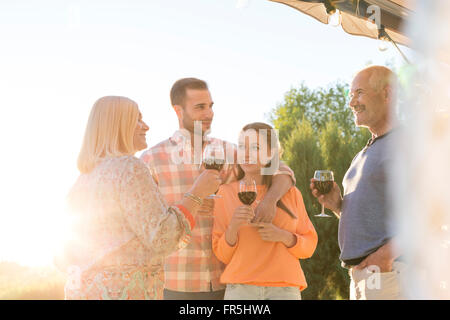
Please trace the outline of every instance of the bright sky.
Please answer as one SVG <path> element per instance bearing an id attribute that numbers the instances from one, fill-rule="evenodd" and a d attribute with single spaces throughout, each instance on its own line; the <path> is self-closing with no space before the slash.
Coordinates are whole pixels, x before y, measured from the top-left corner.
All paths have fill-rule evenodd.
<path id="1" fill-rule="evenodd" d="M 137 102 L 150 129 L 148 136 L 149 147 L 168 137 L 177 129 L 178 123 L 170 104 L 169 91 L 173 82 L 182 77 L 194 76 L 208 81 L 214 102 L 215 114 L 211 135 L 234 142 L 241 127 L 250 121 L 268 121 L 267 115 L 283 98 L 285 92 L 303 82 L 310 87 L 324 86 L 338 80 L 349 82 L 353 73 L 370 62 L 383 65 L 388 61 L 396 65 L 403 64 L 400 55 L 392 48 L 385 52 L 379 52 L 377 41 L 348 35 L 342 29 L 325 25 L 289 7 L 265 0 L 238 1 L 234 0 L 137 0 L 55 1 L 5 0 L 0 3 L 0 73 L 1 107 L 0 130 L 2 141 L 0 192 L 0 260 L 11 260 L 30 265 L 48 265 L 62 238 L 65 195 L 77 177 L 76 161 L 90 108 L 97 98 L 106 95 L 124 95 Z M 246 4 L 242 9 L 238 3 Z"/>

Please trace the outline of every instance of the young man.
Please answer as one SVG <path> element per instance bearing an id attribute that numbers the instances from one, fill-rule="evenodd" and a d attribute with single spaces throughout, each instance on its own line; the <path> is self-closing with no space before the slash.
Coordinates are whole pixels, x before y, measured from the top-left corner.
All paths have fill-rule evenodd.
<path id="1" fill-rule="evenodd" d="M 186 193 L 195 179 L 201 172 L 201 156 L 204 146 L 209 143 L 222 144 L 226 151 L 227 163 L 221 173 L 223 183 L 234 181 L 234 165 L 236 157 L 236 150 L 235 146 L 219 139 L 211 138 L 206 135 L 210 129 L 214 117 L 213 106 L 213 101 L 206 82 L 195 78 L 184 78 L 175 82 L 170 93 L 171 103 L 177 115 L 179 123 L 179 128 L 172 137 L 159 143 L 145 152 L 141 157 L 150 169 L 169 205 L 178 201 L 184 196 L 192 196 Z M 212 243 L 213 211 L 214 201 L 207 199 L 196 199 L 203 202 L 196 217 L 196 225 L 192 232 L 192 236 L 187 246 L 172 255 L 166 260 L 165 269 L 165 285 L 164 298 L 168 300 L 215 299 L 223 299 L 225 286 L 219 280 L 224 268 L 223 264 L 215 257 L 212 251 Z M 288 191 L 295 181 L 294 174 L 289 168 L 282 164 L 273 180 L 273 184 L 263 200 L 259 204 L 256 210 L 256 221 L 271 222 L 276 210 L 276 202 Z"/>
<path id="2" fill-rule="evenodd" d="M 354 114 L 356 126 L 367 127 L 373 136 L 364 148 L 354 158 L 343 180 L 344 193 L 343 198 L 336 182 L 331 192 L 325 195 L 320 195 L 312 182 L 310 187 L 314 196 L 326 207 L 333 211 L 340 218 L 338 237 L 341 253 L 340 257 L 343 266 L 349 269 L 351 278 L 350 293 L 350 299 L 402 299 L 400 279 L 406 265 L 398 260 L 399 255 L 394 250 L 393 243 L 395 234 L 390 225 L 389 203 L 387 187 L 389 171 L 392 159 L 391 147 L 396 135 L 396 120 L 394 111 L 396 96 L 396 75 L 386 67 L 378 66 L 373 66 L 360 71 L 355 77 L 352 83 L 350 106 Z"/>

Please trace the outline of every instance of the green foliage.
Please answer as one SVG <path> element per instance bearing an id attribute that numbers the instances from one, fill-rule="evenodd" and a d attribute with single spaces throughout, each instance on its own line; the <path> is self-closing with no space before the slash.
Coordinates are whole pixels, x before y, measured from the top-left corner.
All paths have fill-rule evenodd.
<path id="1" fill-rule="evenodd" d="M 280 141 L 284 149 L 283 160 L 294 170 L 297 182 L 297 187 L 302 193 L 307 211 L 319 237 L 318 245 L 315 253 L 310 259 L 302 260 L 301 264 L 308 282 L 308 288 L 302 292 L 302 299 L 348 299 L 349 278 L 346 270 L 340 266 L 339 256 L 340 252 L 337 240 L 338 224 L 338 218 L 317 218 L 313 216 L 321 211 L 320 203 L 312 196 L 309 187 L 310 181 L 316 169 L 328 169 L 334 172 L 336 181 L 342 189 L 341 183 L 344 175 L 356 153 L 361 150 L 370 137 L 369 131 L 365 129 L 359 129 L 354 124 L 352 112 L 347 106 L 348 86 L 338 83 L 327 88 L 309 89 L 303 84 L 297 89 L 292 89 L 286 93 L 283 103 L 278 105 L 272 112 L 270 120 L 279 131 Z"/>
<path id="2" fill-rule="evenodd" d="M 317 132 L 324 127 L 331 118 L 335 120 L 344 137 L 355 136 L 360 130 L 355 127 L 351 110 L 346 106 L 347 102 L 348 85 L 337 83 L 329 88 L 320 88 L 313 90 L 310 89 L 303 84 L 298 88 L 292 88 L 285 94 L 283 103 L 278 105 L 272 112 L 270 116 L 270 120 L 279 131 L 280 141 L 286 141 L 292 131 L 296 128 L 298 121 L 304 118 L 311 122 L 313 129 Z"/>
<path id="3" fill-rule="evenodd" d="M 286 150 L 283 157 L 286 162 L 295 173 L 297 182 L 297 187 L 301 190 L 305 190 L 309 189 L 309 181 L 308 177 L 312 177 L 317 166 L 322 167 L 323 161 L 319 147 L 319 141 L 318 137 L 309 121 L 304 118 L 298 124 L 284 145 Z M 304 197 L 304 200 L 306 208 L 310 208 L 316 204 L 314 203 L 310 197 Z"/>

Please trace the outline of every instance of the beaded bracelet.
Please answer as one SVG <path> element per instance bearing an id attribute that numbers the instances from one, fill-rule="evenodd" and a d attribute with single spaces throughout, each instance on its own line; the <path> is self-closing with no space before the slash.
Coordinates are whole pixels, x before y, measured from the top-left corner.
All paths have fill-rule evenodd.
<path id="1" fill-rule="evenodd" d="M 180 205 L 176 205 L 177 208 L 182 212 L 185 217 L 189 222 L 190 227 L 191 231 L 194 227 L 195 225 L 195 219 L 192 215 L 184 206 Z"/>

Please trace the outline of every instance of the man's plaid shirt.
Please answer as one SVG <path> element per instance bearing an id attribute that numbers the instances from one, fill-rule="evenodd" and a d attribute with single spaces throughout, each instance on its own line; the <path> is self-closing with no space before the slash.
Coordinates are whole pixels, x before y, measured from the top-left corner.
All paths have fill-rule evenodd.
<path id="1" fill-rule="evenodd" d="M 194 227 L 189 244 L 184 248 L 170 255 L 166 260 L 164 269 L 165 273 L 165 288 L 170 290 L 184 292 L 205 292 L 221 290 L 226 287 L 220 283 L 220 278 L 225 266 L 215 256 L 212 250 L 212 237 L 213 217 L 212 212 L 208 215 L 196 215 Z M 159 143 L 142 154 L 141 158 L 148 166 L 155 180 L 158 184 L 161 192 L 165 197 L 168 204 L 172 205 L 182 200 L 183 196 L 191 187 L 202 171 L 201 166 L 201 147 L 195 155 L 190 142 L 190 134 L 184 128 L 175 132 L 172 137 Z M 227 184 L 235 179 L 235 166 L 230 164 L 236 163 L 236 146 L 232 144 L 219 139 L 206 137 L 206 143 L 216 143 L 224 145 L 226 153 L 226 164 L 221 172 L 222 181 Z M 286 167 L 287 171 L 283 168 L 283 172 L 276 172 L 290 174 L 295 182 L 293 171 Z"/>

